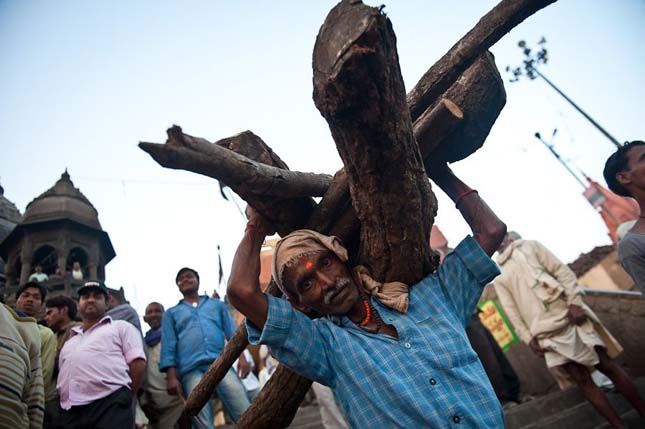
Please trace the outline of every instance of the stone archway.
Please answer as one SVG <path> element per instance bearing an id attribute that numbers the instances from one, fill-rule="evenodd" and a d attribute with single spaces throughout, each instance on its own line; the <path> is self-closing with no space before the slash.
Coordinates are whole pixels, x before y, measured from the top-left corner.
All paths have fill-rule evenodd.
<path id="1" fill-rule="evenodd" d="M 33 254 L 32 259 L 32 270 L 37 265 L 41 265 L 43 273 L 50 275 L 54 274 L 58 265 L 57 252 L 55 248 L 49 245 L 43 245 L 36 250 Z"/>
<path id="2" fill-rule="evenodd" d="M 66 272 L 71 272 L 73 267 L 74 262 L 78 262 L 80 264 L 83 274 L 84 278 L 88 278 L 88 264 L 89 260 L 87 251 L 80 247 L 74 247 L 69 251 L 66 262 Z"/>

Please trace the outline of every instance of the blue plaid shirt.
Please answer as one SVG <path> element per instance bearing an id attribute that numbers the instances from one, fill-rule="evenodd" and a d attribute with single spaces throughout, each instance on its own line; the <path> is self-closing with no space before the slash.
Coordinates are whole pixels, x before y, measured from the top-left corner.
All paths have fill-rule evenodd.
<path id="1" fill-rule="evenodd" d="M 368 333 L 360 329 L 345 316 L 313 320 L 296 310 L 286 301 L 270 296 L 267 320 L 263 332 L 248 321 L 249 342 L 267 344 L 280 362 L 302 375 L 332 388 L 353 428 L 504 428 L 504 419 L 502 409 L 478 358 L 471 347 L 464 328 L 468 322 L 484 286 L 500 273 L 498 268 L 472 237 L 466 237 L 437 270 L 410 289 L 410 305 L 407 313 L 399 313 L 372 300 L 383 320 L 396 328 L 399 338 Z"/>

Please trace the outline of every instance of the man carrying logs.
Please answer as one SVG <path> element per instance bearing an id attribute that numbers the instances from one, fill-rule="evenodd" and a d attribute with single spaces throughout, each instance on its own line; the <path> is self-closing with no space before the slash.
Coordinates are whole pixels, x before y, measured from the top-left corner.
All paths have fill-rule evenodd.
<path id="1" fill-rule="evenodd" d="M 465 329 L 484 286 L 500 273 L 490 258 L 504 236 L 506 227 L 479 197 L 476 191 L 469 188 L 445 165 L 433 168 L 432 178 L 452 199 L 473 231 L 473 237 L 466 237 L 437 270 L 412 287 L 399 282 L 377 283 L 363 266 L 348 266 L 348 254 L 339 239 L 308 230 L 297 230 L 283 238 L 275 247 L 271 274 L 287 300 L 262 293 L 259 286 L 260 250 L 266 235 L 273 233 L 271 225 L 253 209 L 249 209 L 249 222 L 235 256 L 227 293 L 232 304 L 247 317 L 247 327 L 251 344 L 268 344 L 279 361 L 298 373 L 332 388 L 353 427 L 444 427 L 461 423 L 467 427 L 505 427 L 502 410 L 479 360 L 469 344 Z M 327 317 L 312 320 L 298 310 L 316 312 Z"/>
<path id="2" fill-rule="evenodd" d="M 506 100 L 502 80 L 487 49 L 520 22 L 555 0 L 503 0 L 426 72 L 406 97 L 392 24 L 380 8 L 368 7 L 358 0 L 343 0 L 329 13 L 318 34 L 313 54 L 313 101 L 328 125 L 344 167 L 332 177 L 293 171 L 257 136 L 247 131 L 211 144 L 208 140 L 184 134 L 180 127 L 169 128 L 167 144 L 140 143 L 140 147 L 165 167 L 192 171 L 221 181 L 249 203 L 260 215 L 253 213 L 238 252 L 230 285 L 231 301 L 248 317 L 252 340 L 271 343 L 284 363 L 238 422 L 238 427 L 288 427 L 311 381 L 288 368 L 332 386 L 355 427 L 444 427 L 462 422 L 471 427 L 502 427 L 502 412 L 484 372 L 463 331 L 484 283 L 498 273 L 489 258 L 503 237 L 506 228 L 474 193 L 453 175 L 445 163 L 462 160 L 481 147 Z M 428 175 L 452 197 L 475 233 L 435 274 L 437 258 L 433 258 L 428 239 L 437 207 L 428 179 Z M 198 412 L 248 342 L 243 328 L 230 341 L 185 403 L 188 416 Z M 265 235 L 275 229 L 284 239 L 276 256 L 280 285 L 291 303 L 262 294 L 257 286 L 259 250 Z M 298 307 L 323 310 L 328 319 L 311 322 L 294 309 Z M 344 240 L 347 257 L 338 239 L 305 232 L 291 233 L 305 228 Z M 302 278 L 313 279 L 307 293 L 299 288 Z M 335 277 L 323 280 L 323 260 Z M 283 295 L 274 280 L 266 293 Z M 367 300 L 365 289 L 378 290 Z M 352 265 L 368 267 L 350 272 Z M 406 297 L 407 285 L 416 285 Z M 310 197 L 324 196 L 318 204 Z"/>

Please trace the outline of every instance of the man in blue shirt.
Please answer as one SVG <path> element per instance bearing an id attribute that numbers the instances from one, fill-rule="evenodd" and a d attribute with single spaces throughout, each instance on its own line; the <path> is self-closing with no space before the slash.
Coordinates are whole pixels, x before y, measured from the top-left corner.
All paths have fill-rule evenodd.
<path id="1" fill-rule="evenodd" d="M 235 256 L 228 288 L 229 299 L 240 312 L 246 315 L 250 342 L 268 344 L 278 360 L 298 373 L 328 386 L 333 389 L 352 427 L 388 428 L 437 427 L 504 428 L 503 412 L 481 364 L 469 343 L 465 329 L 484 286 L 500 273 L 490 258 L 504 237 L 506 227 L 475 192 L 458 179 L 446 164 L 432 168 L 432 178 L 453 200 L 475 235 L 464 239 L 436 271 L 411 288 L 397 282 L 381 284 L 371 278 L 364 268 L 347 267 L 347 253 L 337 238 L 325 236 L 309 230 L 295 231 L 279 242 L 274 251 L 273 278 L 288 299 L 282 300 L 262 293 L 259 288 L 260 250 L 265 236 L 273 232 L 269 224 L 251 209 L 249 224 Z M 328 317 L 312 320 L 297 310 L 312 310 Z"/>
<path id="2" fill-rule="evenodd" d="M 236 328 L 225 304 L 220 301 L 198 293 L 199 285 L 199 276 L 197 271 L 186 267 L 179 270 L 176 277 L 176 283 L 184 298 L 175 306 L 167 310 L 162 321 L 161 352 L 159 368 L 167 373 L 167 389 L 170 394 L 177 395 L 183 400 L 185 391 L 187 395 L 195 388 L 210 365 L 219 355 L 225 345 L 225 340 L 230 340 Z M 232 419 L 236 422 L 249 405 L 249 400 L 244 387 L 235 371 L 231 369 L 217 387 L 215 392 Z M 213 410 L 210 400 L 195 418 L 201 423 L 193 426 L 198 427 L 213 428 Z M 248 363 L 240 357 L 241 371 L 248 370 Z"/>

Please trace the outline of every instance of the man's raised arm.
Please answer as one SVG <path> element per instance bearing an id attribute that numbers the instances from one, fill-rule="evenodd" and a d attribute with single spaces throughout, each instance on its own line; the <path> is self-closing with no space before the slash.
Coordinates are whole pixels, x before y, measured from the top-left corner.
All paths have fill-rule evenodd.
<path id="1" fill-rule="evenodd" d="M 248 318 L 258 329 L 263 329 L 267 318 L 268 306 L 268 300 L 260 289 L 259 278 L 261 268 L 260 261 L 260 253 L 265 237 L 272 234 L 271 228 L 265 220 L 249 206 L 246 211 L 249 219 L 244 235 L 235 254 L 227 287 L 227 296 L 234 307 Z"/>
<path id="2" fill-rule="evenodd" d="M 479 196 L 477 192 L 466 185 L 455 175 L 446 163 L 438 163 L 433 165 L 429 172 L 430 177 L 453 201 L 472 230 L 474 238 L 480 245 L 487 255 L 491 256 L 499 247 L 506 233 L 506 226 Z"/>

